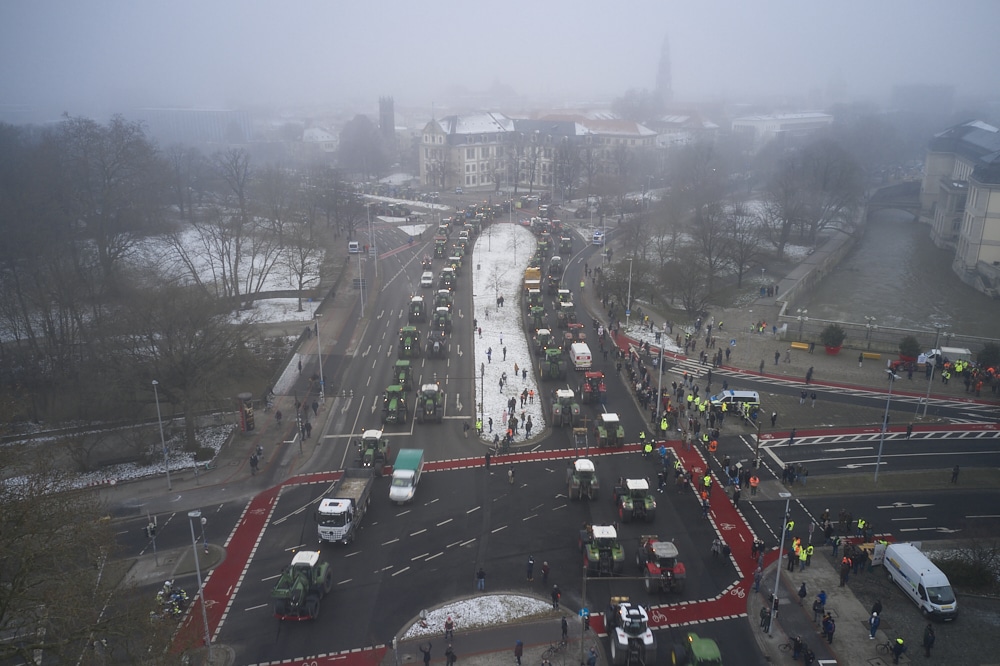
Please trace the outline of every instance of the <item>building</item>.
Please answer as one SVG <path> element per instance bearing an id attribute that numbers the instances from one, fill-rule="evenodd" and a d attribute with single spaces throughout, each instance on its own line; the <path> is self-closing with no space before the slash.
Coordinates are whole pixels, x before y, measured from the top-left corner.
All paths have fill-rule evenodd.
<path id="1" fill-rule="evenodd" d="M 921 219 L 931 223 L 931 237 L 937 246 L 955 250 L 952 269 L 961 279 L 978 290 L 993 296 L 1000 296 L 1000 129 L 974 119 L 952 127 L 934 136 L 929 143 L 925 161 L 925 173 L 921 188 Z"/>
<path id="2" fill-rule="evenodd" d="M 603 117 L 587 117 L 579 115 L 549 115 L 538 118 L 512 118 L 500 113 L 488 112 L 478 114 L 446 117 L 430 121 L 423 130 L 420 153 L 420 181 L 424 186 L 445 189 L 458 188 L 480 190 L 522 187 L 531 190 L 573 189 L 581 179 L 587 181 L 599 175 L 617 176 L 623 167 L 623 155 L 631 151 L 655 146 L 655 132 L 635 122 Z"/>
<path id="3" fill-rule="evenodd" d="M 779 137 L 791 137 L 796 138 L 808 135 L 831 126 L 834 119 L 832 115 L 815 112 L 747 116 L 734 119 L 731 126 L 734 133 L 743 132 L 751 134 L 755 145 L 759 146 Z"/>

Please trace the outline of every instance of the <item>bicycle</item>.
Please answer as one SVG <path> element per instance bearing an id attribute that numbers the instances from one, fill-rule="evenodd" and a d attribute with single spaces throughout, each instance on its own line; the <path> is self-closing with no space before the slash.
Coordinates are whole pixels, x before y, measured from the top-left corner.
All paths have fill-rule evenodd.
<path id="1" fill-rule="evenodd" d="M 542 659 L 549 659 L 556 656 L 558 654 L 567 651 L 568 643 L 564 641 L 560 641 L 560 642 L 552 644 L 543 652 Z"/>
<path id="2" fill-rule="evenodd" d="M 893 645 L 891 640 L 887 640 L 885 643 L 881 643 L 876 645 L 876 654 L 884 656 L 890 656 L 892 652 Z"/>

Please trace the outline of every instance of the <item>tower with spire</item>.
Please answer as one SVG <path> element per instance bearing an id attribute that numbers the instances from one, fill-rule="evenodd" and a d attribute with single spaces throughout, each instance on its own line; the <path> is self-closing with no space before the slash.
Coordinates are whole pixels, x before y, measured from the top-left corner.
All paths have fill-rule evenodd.
<path id="1" fill-rule="evenodd" d="M 664 105 L 668 105 L 672 100 L 673 95 L 669 39 L 666 35 L 663 41 L 656 80 L 656 91 Z"/>

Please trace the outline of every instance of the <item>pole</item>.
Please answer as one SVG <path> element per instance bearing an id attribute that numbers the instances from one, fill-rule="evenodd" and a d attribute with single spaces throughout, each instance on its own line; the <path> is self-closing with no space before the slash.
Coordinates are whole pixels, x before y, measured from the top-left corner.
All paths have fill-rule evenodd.
<path id="1" fill-rule="evenodd" d="M 777 599 L 780 585 L 780 575 L 782 567 L 782 559 L 784 556 L 784 544 L 787 524 L 789 516 L 791 493 L 785 492 L 779 492 L 779 497 L 786 498 L 786 503 L 783 521 L 781 527 L 781 535 L 779 547 L 779 557 L 776 563 L 776 575 L 773 593 L 774 599 Z M 775 613 L 774 603 L 772 601 L 770 611 L 770 618 L 768 626 L 768 635 L 772 636 Z"/>
<path id="2" fill-rule="evenodd" d="M 658 380 L 656 400 L 657 410 L 656 409 L 657 419 L 657 426 L 658 426 L 661 418 L 662 400 L 662 376 L 663 372 L 662 368 L 663 362 L 663 344 L 666 333 L 665 329 L 661 334 L 661 339 L 659 352 L 658 373 Z"/>
<path id="3" fill-rule="evenodd" d="M 320 385 L 319 398 L 320 405 L 325 403 L 325 386 L 323 365 L 322 348 L 319 327 L 319 320 L 323 315 L 317 312 L 314 316 L 316 320 L 315 329 L 317 340 L 317 346 L 319 366 Z"/>
<path id="4" fill-rule="evenodd" d="M 585 563 L 583 567 L 582 588 L 582 604 L 584 609 L 588 616 L 590 615 L 586 596 L 587 584 L 587 567 Z M 580 664 L 585 663 L 584 658 L 584 647 L 586 635 L 587 620 L 581 616 L 581 630 L 580 653 Z"/>
<path id="5" fill-rule="evenodd" d="M 361 317 L 364 318 L 364 307 L 365 303 L 364 288 L 364 274 L 362 270 L 361 261 L 361 255 L 359 252 L 358 257 L 359 282 L 361 301 Z"/>
<path id="6" fill-rule="evenodd" d="M 171 483 L 167 448 L 166 448 L 160 408 L 158 397 L 158 381 L 154 379 L 152 382 L 157 411 L 160 438 L 161 440 L 161 447 L 163 452 L 168 490 L 172 490 L 172 483 Z"/>
<path id="7" fill-rule="evenodd" d="M 929 401 L 929 397 L 933 380 L 934 370 L 938 361 L 935 359 L 931 366 L 931 372 L 928 376 L 928 383 L 927 390 L 923 404 L 923 410 L 922 417 L 926 417 L 927 413 L 927 408 Z M 944 326 L 940 324 L 934 324 L 936 331 L 936 335 L 934 349 L 939 349 L 939 341 L 941 332 Z M 917 409 L 919 412 L 920 406 L 918 403 Z M 940 359 L 940 354 L 936 357 Z"/>
<path id="8" fill-rule="evenodd" d="M 631 293 L 632 271 L 632 260 L 630 257 L 629 262 L 629 270 L 628 291 L 626 307 L 626 332 L 629 328 L 629 323 L 631 304 Z"/>
<path id="9" fill-rule="evenodd" d="M 200 510 L 188 511 L 189 523 L 191 531 L 193 552 L 196 565 L 197 578 L 198 582 L 198 595 L 201 599 L 201 605 L 205 636 L 205 643 L 208 655 L 209 664 L 212 660 L 211 657 L 212 651 L 211 642 L 211 638 L 207 616 L 206 604 L 203 593 L 204 592 L 197 546 L 197 540 L 194 527 L 194 519 L 201 519 L 201 514 Z"/>
<path id="10" fill-rule="evenodd" d="M 874 476 L 874 483 L 877 485 L 879 468 L 880 467 L 882 454 L 886 431 L 893 384 L 895 380 L 900 377 L 891 370 L 886 370 L 889 382 L 889 387 L 884 415 L 882 423 L 879 446 Z"/>

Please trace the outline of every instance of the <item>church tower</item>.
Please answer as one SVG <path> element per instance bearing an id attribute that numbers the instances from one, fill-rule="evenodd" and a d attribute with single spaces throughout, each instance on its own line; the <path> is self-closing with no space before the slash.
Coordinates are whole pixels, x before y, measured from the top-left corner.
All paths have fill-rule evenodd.
<path id="1" fill-rule="evenodd" d="M 673 95 L 669 39 L 666 35 L 663 41 L 656 80 L 656 90 L 665 106 L 671 103 Z"/>

